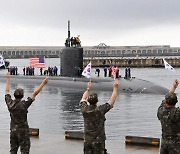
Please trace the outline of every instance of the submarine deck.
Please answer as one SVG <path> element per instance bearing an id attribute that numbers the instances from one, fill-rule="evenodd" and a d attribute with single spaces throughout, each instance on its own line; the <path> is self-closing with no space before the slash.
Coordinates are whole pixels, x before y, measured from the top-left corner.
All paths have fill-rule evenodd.
<path id="1" fill-rule="evenodd" d="M 140 79 L 134 77 L 130 79 L 119 78 L 116 80 L 119 80 L 120 86 L 118 90 L 119 92 L 128 93 L 146 93 L 159 94 L 163 95 L 167 93 L 168 93 L 169 90 L 166 88 L 148 81 Z M 76 89 L 77 88 L 86 89 L 87 83 L 90 80 L 86 78 L 63 77 L 61 76 L 49 76 L 49 80 L 47 84 L 47 85 L 52 86 L 56 86 L 68 88 L 72 88 Z M 92 84 L 92 90 L 99 90 L 108 91 L 112 91 L 113 87 L 113 82 L 115 81 L 111 78 L 106 79 L 98 78 L 91 78 Z M 23 82 L 27 84 L 28 83 L 32 83 L 32 79 L 33 81 L 33 83 L 40 84 L 41 82 L 44 78 L 44 76 L 30 76 L 16 75 L 12 75 L 11 77 L 11 81 L 14 82 L 18 81 L 19 82 Z M 5 81 L 6 79 L 5 75 L 0 75 L 0 81 Z"/>

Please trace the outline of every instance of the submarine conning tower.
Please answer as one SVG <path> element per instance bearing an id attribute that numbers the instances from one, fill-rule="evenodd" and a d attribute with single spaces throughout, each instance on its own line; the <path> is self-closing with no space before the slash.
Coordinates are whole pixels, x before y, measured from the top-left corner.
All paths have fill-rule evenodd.
<path id="1" fill-rule="evenodd" d="M 68 21 L 68 37 L 65 42 L 65 47 L 62 49 L 60 57 L 60 68 L 61 68 L 60 72 L 61 76 L 76 77 L 80 76 L 81 70 L 82 72 L 83 64 L 83 48 L 81 47 L 80 40 L 75 40 L 79 37 L 70 37 L 70 21 Z"/>
<path id="2" fill-rule="evenodd" d="M 81 70 L 83 66 L 83 48 L 69 47 L 67 47 L 63 49 L 62 50 L 60 62 L 61 61 L 60 65 L 61 67 L 61 76 L 75 77 L 79 76 L 78 71 L 79 67 Z"/>

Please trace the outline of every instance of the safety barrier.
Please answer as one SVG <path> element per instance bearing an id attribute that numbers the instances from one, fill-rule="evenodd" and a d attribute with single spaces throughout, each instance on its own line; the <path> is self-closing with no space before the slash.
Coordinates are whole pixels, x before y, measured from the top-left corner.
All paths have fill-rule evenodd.
<path id="1" fill-rule="evenodd" d="M 125 143 L 129 145 L 138 145 L 153 146 L 158 146 L 159 148 L 160 143 L 160 139 L 158 138 L 145 137 L 133 136 L 126 136 L 125 139 Z"/>
<path id="2" fill-rule="evenodd" d="M 84 140 L 84 132 L 82 131 L 76 130 L 72 130 L 70 131 L 65 131 L 65 138 L 68 139 L 73 139 Z"/>
<path id="3" fill-rule="evenodd" d="M 39 129 L 37 128 L 29 128 L 29 132 L 30 136 L 39 136 Z"/>
<path id="4" fill-rule="evenodd" d="M 160 143 L 160 139 L 158 138 L 147 137 L 131 136 L 125 136 L 125 144 L 129 145 L 150 146 L 154 146 L 159 147 Z M 69 131 L 65 131 L 65 138 L 68 139 L 73 139 L 84 140 L 84 132 L 79 130 L 73 130 Z"/>

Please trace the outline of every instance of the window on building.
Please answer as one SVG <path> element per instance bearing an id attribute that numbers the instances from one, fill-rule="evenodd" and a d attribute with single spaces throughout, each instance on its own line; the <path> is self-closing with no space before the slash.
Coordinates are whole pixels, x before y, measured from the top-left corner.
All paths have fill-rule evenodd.
<path id="1" fill-rule="evenodd" d="M 136 54 L 136 50 L 132 50 L 132 54 Z"/>
<path id="2" fill-rule="evenodd" d="M 142 50 L 142 54 L 146 54 L 146 50 Z"/>
<path id="3" fill-rule="evenodd" d="M 101 51 L 101 54 L 105 54 L 105 51 Z"/>
<path id="4" fill-rule="evenodd" d="M 153 52 L 150 50 L 147 51 L 148 55 L 149 54 Z"/>
<path id="5" fill-rule="evenodd" d="M 61 55 L 59 53 L 61 52 L 57 51 L 56 50 L 56 54 L 59 55 Z"/>
<path id="6" fill-rule="evenodd" d="M 127 50 L 126 53 L 127 54 L 132 54 L 132 51 L 131 50 Z"/>
<path id="7" fill-rule="evenodd" d="M 157 52 L 157 50 L 153 50 L 153 54 L 156 54 Z"/>
<path id="8" fill-rule="evenodd" d="M 112 50 L 112 55 L 115 55 L 115 50 Z"/>
<path id="9" fill-rule="evenodd" d="M 168 53 L 172 53 L 172 49 L 170 49 L 169 48 Z"/>
<path id="10" fill-rule="evenodd" d="M 162 50 L 158 50 L 158 53 L 162 53 Z"/>
<path id="11" fill-rule="evenodd" d="M 29 51 L 29 55 L 32 55 L 32 51 Z"/>
<path id="12" fill-rule="evenodd" d="M 163 50 L 163 53 L 167 53 L 167 50 Z"/>
<path id="13" fill-rule="evenodd" d="M 141 54 L 141 50 L 137 50 L 137 54 Z"/>
<path id="14" fill-rule="evenodd" d="M 108 50 L 105 52 L 108 54 L 110 54 L 110 51 Z"/>
<path id="15" fill-rule="evenodd" d="M 117 55 L 121 55 L 121 50 L 117 50 Z"/>
<path id="16" fill-rule="evenodd" d="M 15 51 L 12 51 L 12 55 L 15 55 Z"/>
<path id="17" fill-rule="evenodd" d="M 33 54 L 34 55 L 36 55 L 36 51 L 34 49 Z"/>

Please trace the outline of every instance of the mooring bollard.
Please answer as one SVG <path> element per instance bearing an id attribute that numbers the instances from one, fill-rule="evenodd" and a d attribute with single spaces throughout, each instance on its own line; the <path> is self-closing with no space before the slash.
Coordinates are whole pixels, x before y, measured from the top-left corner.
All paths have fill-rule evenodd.
<path id="1" fill-rule="evenodd" d="M 159 147 L 160 143 L 160 139 L 158 138 L 147 137 L 131 136 L 125 136 L 125 143 L 128 145 L 132 145 L 147 146 L 154 146 Z M 65 131 L 65 138 L 68 139 L 73 139 L 84 140 L 84 132 L 79 130 L 72 130 L 68 131 Z"/>
<path id="2" fill-rule="evenodd" d="M 84 132 L 79 130 L 73 130 L 69 131 L 65 131 L 65 138 L 68 139 L 73 139 L 84 140 Z"/>
<path id="3" fill-rule="evenodd" d="M 39 129 L 37 128 L 29 128 L 29 132 L 30 136 L 39 136 Z"/>
<path id="4" fill-rule="evenodd" d="M 126 136 L 125 138 L 125 142 L 126 144 L 135 145 L 140 145 L 151 146 L 155 146 L 159 147 L 160 143 L 160 139 L 158 138 L 145 137 L 131 136 Z"/>

